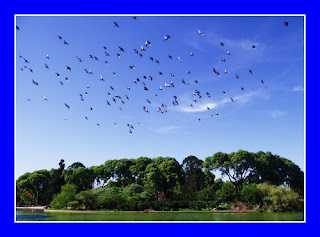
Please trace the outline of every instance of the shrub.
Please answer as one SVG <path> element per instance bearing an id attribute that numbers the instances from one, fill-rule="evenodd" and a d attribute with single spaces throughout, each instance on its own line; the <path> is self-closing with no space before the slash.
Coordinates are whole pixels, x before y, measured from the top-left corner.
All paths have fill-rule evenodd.
<path id="1" fill-rule="evenodd" d="M 51 203 L 50 204 L 51 207 L 55 209 L 64 209 L 70 207 L 72 207 L 73 208 L 76 203 L 77 205 L 77 202 L 73 202 L 75 198 L 76 194 L 77 186 L 73 184 L 67 184 L 61 187 L 61 191 L 59 194 L 55 195 Z"/>

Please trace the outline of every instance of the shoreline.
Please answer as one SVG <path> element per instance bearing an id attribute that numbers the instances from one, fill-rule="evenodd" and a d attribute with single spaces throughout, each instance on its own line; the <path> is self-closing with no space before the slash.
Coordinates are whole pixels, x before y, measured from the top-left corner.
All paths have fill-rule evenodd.
<path id="1" fill-rule="evenodd" d="M 109 210 L 111 211 L 99 210 L 61 210 L 47 209 L 43 206 L 35 206 L 33 207 L 16 207 L 16 210 L 38 211 L 41 211 L 49 213 L 71 213 L 88 214 L 86 213 L 94 214 L 103 213 L 107 214 L 116 213 L 133 214 L 142 213 L 150 214 L 155 213 L 162 213 L 166 214 L 175 213 L 257 213 L 261 211 L 248 210 L 244 211 L 223 210 L 219 211 L 168 211 L 119 211 L 115 211 Z"/>

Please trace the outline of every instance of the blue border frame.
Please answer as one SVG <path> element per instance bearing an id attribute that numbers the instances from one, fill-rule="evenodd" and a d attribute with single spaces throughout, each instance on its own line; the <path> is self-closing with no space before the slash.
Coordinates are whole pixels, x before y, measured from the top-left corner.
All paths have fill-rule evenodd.
<path id="1" fill-rule="evenodd" d="M 316 60 L 312 60 L 318 48 L 315 44 L 318 39 L 316 30 L 318 26 L 316 7 L 309 1 L 299 2 L 270 0 L 260 7 L 256 1 L 249 1 L 245 3 L 241 1 L 198 1 L 194 3 L 186 2 L 177 2 L 164 0 L 160 2 L 134 1 L 117 5 L 115 2 L 105 1 L 85 2 L 68 2 L 59 0 L 54 2 L 34 1 L 16 1 L 8 2 L 1 9 L 2 48 L 5 52 L 2 56 L 2 93 L 1 105 L 5 110 L 1 117 L 3 134 L 2 146 L 5 153 L 2 157 L 2 188 L 1 203 L 2 207 L 1 224 L 3 230 L 11 235 L 28 235 L 43 234 L 47 236 L 66 235 L 72 234 L 74 236 L 81 235 L 137 235 L 141 236 L 188 235 L 224 235 L 293 236 L 300 236 L 310 231 L 314 235 L 320 232 L 315 229 L 318 218 L 315 213 L 317 193 L 317 188 L 315 175 L 319 172 L 314 161 L 319 158 L 315 155 L 315 148 L 319 126 L 314 122 L 318 120 L 317 113 L 318 101 L 315 95 L 318 88 L 319 78 L 315 77 Z M 306 223 L 279 223 L 266 224 L 256 223 L 251 224 L 227 223 L 204 223 L 194 224 L 176 223 L 172 224 L 166 223 L 122 223 L 107 223 L 102 229 L 99 223 L 70 224 L 58 223 L 52 228 L 51 224 L 35 223 L 26 224 L 14 223 L 14 214 L 13 209 L 14 201 L 14 81 L 14 14 L 45 14 L 125 14 L 136 13 L 145 14 L 149 13 L 156 14 L 279 14 L 306 14 L 307 30 L 307 43 L 306 52 L 308 65 L 307 82 L 307 106 L 308 110 L 306 116 L 306 139 L 307 205 Z"/>

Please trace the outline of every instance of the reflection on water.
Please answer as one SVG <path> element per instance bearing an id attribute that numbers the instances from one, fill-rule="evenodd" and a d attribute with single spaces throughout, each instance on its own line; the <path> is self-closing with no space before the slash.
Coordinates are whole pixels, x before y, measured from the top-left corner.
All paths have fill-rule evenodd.
<path id="1" fill-rule="evenodd" d="M 17 210 L 16 213 L 16 220 L 19 221 L 41 221 L 47 220 L 51 217 L 47 213 L 35 211 L 23 211 Z"/>
<path id="2" fill-rule="evenodd" d="M 182 212 L 178 213 L 132 213 L 120 212 L 98 213 L 54 213 L 31 211 L 16 211 L 16 221 L 303 221 L 303 212 L 275 213 L 191 213 L 193 212 L 185 213 Z"/>

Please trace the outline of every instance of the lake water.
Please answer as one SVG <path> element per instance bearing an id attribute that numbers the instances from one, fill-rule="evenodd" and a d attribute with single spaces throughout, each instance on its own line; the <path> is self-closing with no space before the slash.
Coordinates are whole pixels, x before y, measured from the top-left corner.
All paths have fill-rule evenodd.
<path id="1" fill-rule="evenodd" d="M 16 221 L 303 221 L 304 216 L 303 212 L 275 213 L 194 213 L 190 212 L 186 213 L 181 212 L 169 213 L 137 213 L 115 212 L 93 213 L 61 213 L 29 211 L 16 211 Z"/>

